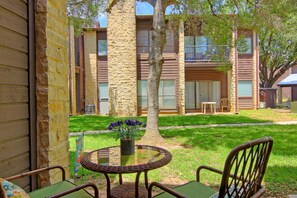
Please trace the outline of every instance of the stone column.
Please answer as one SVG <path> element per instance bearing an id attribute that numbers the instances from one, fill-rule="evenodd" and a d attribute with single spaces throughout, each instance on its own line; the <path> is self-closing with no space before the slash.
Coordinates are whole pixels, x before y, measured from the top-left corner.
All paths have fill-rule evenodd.
<path id="1" fill-rule="evenodd" d="M 77 114 L 76 105 L 76 79 L 75 66 L 76 68 L 75 61 L 75 39 L 74 32 L 74 28 L 71 24 L 71 26 L 69 26 L 69 63 L 70 67 L 69 80 L 70 98 L 71 99 L 70 108 L 70 113 L 71 115 L 75 115 Z"/>
<path id="2" fill-rule="evenodd" d="M 66 12 L 66 8 L 67 0 L 62 0 L 58 1 L 54 0 L 36 0 L 36 81 L 37 111 L 37 161 L 38 167 L 45 167 L 56 164 L 66 167 L 68 177 L 69 173 L 69 153 L 68 130 L 69 102 L 68 80 L 69 76 L 68 47 L 68 28 Z M 60 181 L 60 175 L 55 172 L 40 174 L 40 182 L 42 186 L 52 182 Z"/>
<path id="3" fill-rule="evenodd" d="M 185 114 L 185 60 L 184 41 L 184 22 L 182 21 L 180 21 L 179 30 L 179 113 L 181 114 Z"/>
<path id="4" fill-rule="evenodd" d="M 84 34 L 84 47 L 85 75 L 85 105 L 95 105 L 95 112 L 98 113 L 98 82 L 97 77 L 98 79 L 97 70 L 97 32 L 95 31 L 85 31 Z"/>
<path id="5" fill-rule="evenodd" d="M 135 7 L 135 0 L 119 0 L 113 6 L 108 16 L 107 39 L 108 37 L 108 63 L 109 95 L 109 114 L 113 116 L 137 116 L 137 77 L 136 44 L 136 30 Z"/>
<path id="6" fill-rule="evenodd" d="M 256 33 L 254 30 L 253 35 L 253 71 L 253 77 L 252 81 L 253 93 L 253 108 L 256 109 L 259 107 L 259 51 L 258 38 Z"/>
<path id="7" fill-rule="evenodd" d="M 237 31 L 233 31 L 232 35 L 233 39 L 233 47 L 231 48 L 230 55 L 230 59 L 232 66 L 232 68 L 228 76 L 230 76 L 227 78 L 231 80 L 227 82 L 231 83 L 230 84 L 229 86 L 230 88 L 230 93 L 229 97 L 230 103 L 230 112 L 237 113 L 238 109 L 238 93 L 237 95 L 238 89 L 238 56 L 236 47 L 235 42 L 237 38 Z"/>

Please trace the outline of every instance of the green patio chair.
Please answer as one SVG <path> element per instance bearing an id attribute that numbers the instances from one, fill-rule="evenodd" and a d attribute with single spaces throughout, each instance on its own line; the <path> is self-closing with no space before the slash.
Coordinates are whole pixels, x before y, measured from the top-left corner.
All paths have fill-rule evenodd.
<path id="1" fill-rule="evenodd" d="M 71 182 L 67 180 L 65 180 L 65 169 L 61 166 L 59 166 L 55 165 L 57 166 L 52 166 L 35 170 L 17 175 L 6 178 L 5 179 L 6 183 L 10 183 L 11 180 L 13 180 L 21 178 L 26 176 L 30 176 L 38 174 L 42 172 L 51 170 L 56 169 L 60 169 L 62 173 L 62 181 L 59 182 L 27 193 L 30 198 L 56 198 L 60 197 L 67 198 L 93 198 L 91 197 L 99 198 L 99 192 L 95 184 L 91 183 L 88 183 L 77 186 Z M 84 189 L 88 187 L 90 187 L 94 190 L 94 195 L 92 195 Z M 6 193 L 0 191 L 0 195 L 4 195 Z M 11 184 L 14 186 L 16 185 Z M 20 196 L 23 197 L 25 196 Z M 1 191 L 1 187 L 0 190 Z"/>
<path id="2" fill-rule="evenodd" d="M 172 197 L 185 198 L 217 198 L 242 197 L 246 198 L 251 197 L 255 198 L 264 195 L 265 189 L 261 184 L 267 165 L 270 154 L 272 149 L 273 141 L 271 137 L 266 137 L 264 138 L 258 139 L 245 143 L 234 148 L 229 154 L 225 162 L 225 166 L 223 171 L 218 170 L 207 166 L 199 166 L 196 172 L 196 181 L 191 181 L 183 185 L 173 188 L 169 188 L 157 182 L 152 182 L 149 187 L 148 197 L 152 198 L 152 188 L 157 187 L 165 191 L 153 197 L 158 198 L 168 198 Z M 200 183 L 200 171 L 204 169 L 211 171 L 222 175 L 221 183 L 218 191 L 210 187 Z"/>

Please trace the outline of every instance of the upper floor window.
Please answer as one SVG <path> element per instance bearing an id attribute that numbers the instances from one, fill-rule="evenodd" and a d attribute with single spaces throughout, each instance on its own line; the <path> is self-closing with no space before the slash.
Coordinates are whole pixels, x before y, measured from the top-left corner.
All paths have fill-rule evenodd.
<path id="1" fill-rule="evenodd" d="M 137 52 L 140 53 L 149 53 L 151 49 L 152 43 L 152 31 L 150 30 L 145 30 L 141 29 L 143 30 L 137 30 Z M 167 30 L 166 31 L 166 44 L 165 44 L 163 52 L 166 53 L 173 53 L 175 52 L 174 43 L 174 35 L 173 31 Z"/>
<path id="2" fill-rule="evenodd" d="M 188 61 L 210 61 L 214 59 L 218 59 L 220 57 L 229 57 L 229 50 L 227 46 L 225 45 L 214 45 L 212 41 L 209 37 L 203 36 L 185 36 L 185 44 L 184 42 L 185 48 L 185 60 Z"/>
<path id="3" fill-rule="evenodd" d="M 108 49 L 107 48 L 107 40 L 98 40 L 98 56 L 107 56 Z"/>
<path id="4" fill-rule="evenodd" d="M 237 49 L 239 54 L 252 54 L 252 38 L 250 37 L 246 37 L 238 40 L 238 44 Z"/>

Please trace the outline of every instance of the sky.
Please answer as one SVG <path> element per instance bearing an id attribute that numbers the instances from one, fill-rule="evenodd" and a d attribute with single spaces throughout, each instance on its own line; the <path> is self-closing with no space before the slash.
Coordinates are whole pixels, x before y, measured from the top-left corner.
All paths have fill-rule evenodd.
<path id="1" fill-rule="evenodd" d="M 149 4 L 145 2 L 136 2 L 136 15 L 153 15 L 153 7 Z M 99 16 L 100 26 L 103 27 L 107 27 L 107 19 L 106 14 L 101 14 L 103 15 Z M 171 10 L 169 6 L 166 11 L 167 14 L 170 13 Z"/>

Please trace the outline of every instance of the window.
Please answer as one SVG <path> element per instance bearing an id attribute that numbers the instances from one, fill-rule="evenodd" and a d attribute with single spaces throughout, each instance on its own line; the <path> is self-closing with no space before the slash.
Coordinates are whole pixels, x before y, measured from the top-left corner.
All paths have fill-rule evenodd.
<path id="1" fill-rule="evenodd" d="M 244 38 L 238 40 L 238 45 L 237 49 L 239 54 L 252 54 L 252 38 L 248 37 Z"/>
<path id="2" fill-rule="evenodd" d="M 138 80 L 138 106 L 142 109 L 147 109 L 147 82 L 146 80 Z"/>
<path id="3" fill-rule="evenodd" d="M 185 48 L 185 60 L 188 61 L 198 61 L 196 60 L 203 61 L 209 61 L 213 59 L 211 58 L 215 58 L 221 56 L 228 58 L 229 56 L 229 51 L 226 45 L 215 45 L 211 39 L 210 37 L 202 36 L 185 36 L 185 40 L 184 44 Z"/>
<path id="4" fill-rule="evenodd" d="M 107 56 L 107 50 L 108 52 L 107 47 L 107 40 L 98 40 L 98 56 Z"/>
<path id="5" fill-rule="evenodd" d="M 242 80 L 238 81 L 238 96 L 241 97 L 251 97 L 252 95 L 252 81 L 250 80 Z"/>
<path id="6" fill-rule="evenodd" d="M 141 30 L 137 30 L 137 36 L 136 34 L 137 44 L 137 52 L 140 53 L 149 53 L 151 49 L 152 43 L 152 31 L 147 29 L 143 30 L 139 29 Z M 174 34 L 172 31 L 166 30 L 166 43 L 164 47 L 164 53 L 174 53 Z"/>
<path id="7" fill-rule="evenodd" d="M 160 109 L 175 109 L 176 107 L 175 87 L 175 81 L 173 80 L 162 80 L 160 81 L 159 92 L 159 105 Z M 138 80 L 138 106 L 142 109 L 147 109 L 147 104 L 148 100 L 147 93 L 147 80 Z"/>
<path id="8" fill-rule="evenodd" d="M 159 105 L 160 109 L 174 109 L 176 108 L 175 93 L 175 81 L 173 80 L 162 80 L 160 81 L 159 92 Z"/>

